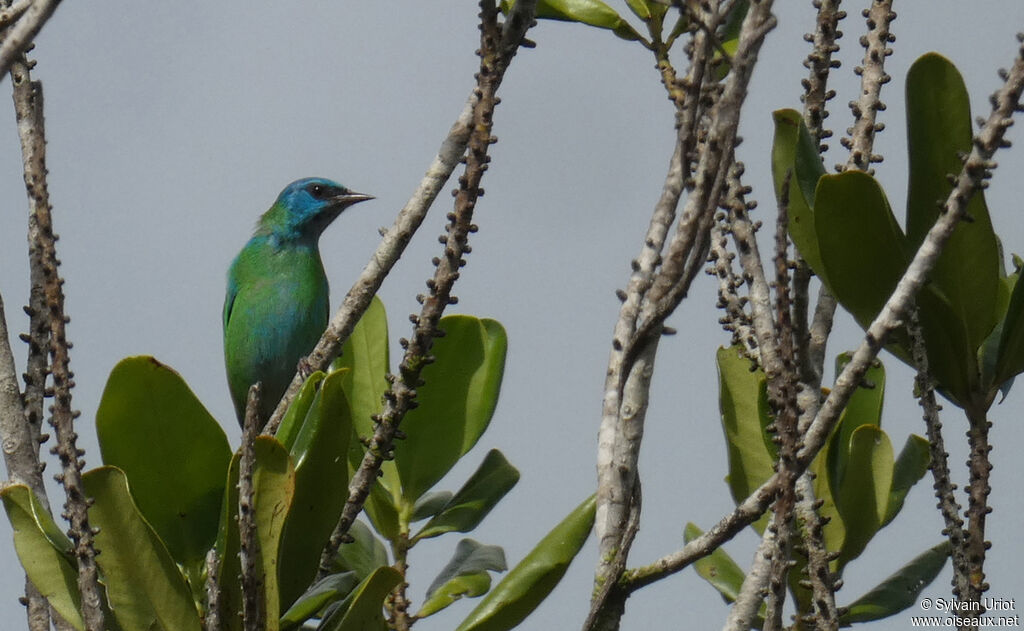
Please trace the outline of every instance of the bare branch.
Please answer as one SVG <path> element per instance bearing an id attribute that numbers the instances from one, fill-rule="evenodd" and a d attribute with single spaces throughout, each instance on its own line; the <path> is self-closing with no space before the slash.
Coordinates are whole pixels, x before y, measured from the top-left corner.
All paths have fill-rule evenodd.
<path id="1" fill-rule="evenodd" d="M 348 499 L 338 523 L 323 551 L 318 579 L 328 574 L 331 563 L 349 528 L 361 510 L 385 458 L 389 458 L 402 419 L 415 405 L 416 389 L 422 385 L 420 377 L 423 367 L 431 361 L 430 351 L 434 338 L 444 335 L 436 328 L 445 308 L 458 300 L 451 292 L 465 262 L 463 257 L 471 251 L 467 237 L 478 229 L 472 220 L 477 199 L 484 194 L 479 185 L 489 162 L 488 149 L 497 140 L 491 134 L 494 109 L 499 100 L 496 93 L 511 60 L 501 53 L 514 54 L 516 47 L 510 47 L 503 41 L 498 21 L 498 10 L 492 0 L 482 0 L 481 5 L 481 65 L 477 76 L 478 86 L 474 92 L 471 128 L 464 175 L 459 179 L 460 187 L 456 193 L 455 210 L 449 216 L 442 257 L 435 258 L 436 271 L 428 284 L 430 295 L 417 297 L 423 306 L 419 315 L 413 315 L 414 331 L 412 339 L 401 342 L 405 350 L 397 378 L 391 377 L 392 387 L 385 395 L 384 406 L 362 462 L 350 482 Z M 529 26 L 532 16 L 520 17 L 520 23 Z M 514 30 L 517 44 L 526 32 Z"/>
<path id="2" fill-rule="evenodd" d="M 884 129 L 884 124 L 875 122 L 877 112 L 885 109 L 885 104 L 879 99 L 882 86 L 890 81 L 891 77 L 884 70 L 885 58 L 893 53 L 887 45 L 895 39 L 890 30 L 890 24 L 897 16 L 891 9 L 893 0 L 872 0 L 871 7 L 862 12 L 867 21 L 868 33 L 859 40 L 865 49 L 864 61 L 854 71 L 861 76 L 861 91 L 859 99 L 849 104 L 854 117 L 854 125 L 846 131 L 851 137 L 842 139 L 841 144 L 849 150 L 850 154 L 846 167 L 871 172 L 870 164 L 882 162 L 882 156 L 873 153 L 874 134 Z"/>
<path id="3" fill-rule="evenodd" d="M 206 557 L 206 567 L 207 575 L 205 588 L 206 592 L 206 614 L 203 621 L 203 631 L 220 631 L 221 627 L 220 620 L 220 603 L 221 597 L 219 584 L 220 562 L 216 548 L 211 548 Z"/>
<path id="4" fill-rule="evenodd" d="M 960 506 L 955 497 L 956 485 L 951 482 L 948 458 L 941 430 L 942 426 L 939 414 L 941 408 L 936 401 L 933 379 L 930 372 L 922 331 L 917 316 L 917 309 L 911 312 L 907 328 L 911 343 L 912 356 L 917 369 L 915 380 L 915 390 L 918 394 L 918 400 L 923 410 L 929 444 L 931 470 L 935 495 L 938 500 L 937 506 L 943 518 L 945 526 L 943 533 L 950 541 L 952 562 L 954 573 L 952 583 L 954 596 L 966 600 L 970 591 L 969 566 L 966 554 L 966 536 L 963 529 L 963 520 L 960 516 Z"/>
<path id="5" fill-rule="evenodd" d="M 835 90 L 827 90 L 827 82 L 831 69 L 840 67 L 840 61 L 831 57 L 840 49 L 836 42 L 842 37 L 842 33 L 838 28 L 839 21 L 846 16 L 845 11 L 839 10 L 840 0 L 813 0 L 817 11 L 816 27 L 814 33 L 805 35 L 805 40 L 813 43 L 813 49 L 803 64 L 809 71 L 808 77 L 801 82 L 805 92 L 800 98 L 804 105 L 804 120 L 812 137 L 822 153 L 829 147 L 821 142 L 832 136 L 832 132 L 824 127 L 824 121 L 829 115 L 826 106 L 827 101 L 835 97 Z"/>
<path id="6" fill-rule="evenodd" d="M 68 351 L 71 345 L 66 338 L 65 326 L 69 320 L 64 311 L 63 279 L 59 276 L 55 245 L 57 238 L 53 228 L 46 182 L 45 145 L 42 88 L 40 82 L 31 82 L 27 65 L 22 65 L 19 72 L 12 76 L 19 133 L 22 142 L 26 187 L 36 228 L 30 235 L 36 241 L 29 247 L 40 255 L 31 262 L 39 267 L 33 271 L 33 279 L 42 278 L 45 317 L 48 325 L 49 349 L 54 401 L 50 422 L 56 432 L 58 443 L 51 451 L 59 456 L 63 470 L 54 477 L 63 485 L 66 495 L 63 516 L 70 521 L 70 534 L 75 546 L 74 553 L 78 563 L 78 587 L 81 593 L 82 614 L 87 631 L 102 631 L 103 621 L 97 567 L 95 563 L 94 533 L 89 523 L 87 512 L 91 501 L 85 496 L 81 474 L 84 463 L 80 458 L 85 453 L 76 446 L 77 435 L 74 430 L 74 420 L 80 414 L 71 408 L 71 389 L 74 384 Z"/>
<path id="7" fill-rule="evenodd" d="M 0 44 L 0 78 L 8 72 L 17 58 L 28 51 L 32 42 L 44 24 L 51 17 L 61 0 L 33 0 L 27 8 L 24 2 L 20 2 L 9 8 L 8 12 L 13 15 L 15 11 L 23 11 L 20 17 L 6 32 Z"/>
<path id="8" fill-rule="evenodd" d="M 761 540 L 750 568 L 747 572 L 738 595 L 731 608 L 722 631 L 747 631 L 752 628 L 761 604 L 764 599 L 764 592 L 768 585 L 771 573 L 772 556 L 776 546 L 776 535 L 773 529 L 767 528 Z"/>
<path id="9" fill-rule="evenodd" d="M 261 383 L 252 384 L 248 392 L 245 410 L 239 467 L 238 525 L 240 540 L 240 548 L 239 553 L 241 572 L 243 627 L 245 631 L 263 631 L 266 613 L 264 609 L 264 591 L 265 587 L 264 570 L 260 561 L 260 549 L 257 530 L 254 500 L 255 442 L 259 429 L 258 406 L 261 393 Z"/>

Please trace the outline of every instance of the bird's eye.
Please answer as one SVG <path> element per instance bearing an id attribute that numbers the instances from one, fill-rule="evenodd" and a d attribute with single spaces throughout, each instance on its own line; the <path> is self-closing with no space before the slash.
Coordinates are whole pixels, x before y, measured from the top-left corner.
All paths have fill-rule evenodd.
<path id="1" fill-rule="evenodd" d="M 324 196 L 324 186 L 317 184 L 311 187 L 310 191 L 313 197 L 319 199 Z"/>

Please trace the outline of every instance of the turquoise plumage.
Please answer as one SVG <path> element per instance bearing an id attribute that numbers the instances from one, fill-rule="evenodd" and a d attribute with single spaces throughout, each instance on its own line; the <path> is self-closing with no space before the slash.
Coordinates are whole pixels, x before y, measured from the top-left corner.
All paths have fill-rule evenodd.
<path id="1" fill-rule="evenodd" d="M 354 192 L 331 180 L 320 178 L 305 178 L 289 184 L 259 221 L 253 236 L 230 266 L 223 315 L 225 361 L 229 385 L 239 423 L 243 421 L 248 388 L 255 383 L 262 382 L 262 397 L 258 412 L 261 425 L 266 423 L 295 374 L 299 361 L 309 353 L 326 328 L 329 316 L 329 288 L 318 247 L 319 237 L 327 226 L 349 205 L 374 198 L 369 195 Z"/>

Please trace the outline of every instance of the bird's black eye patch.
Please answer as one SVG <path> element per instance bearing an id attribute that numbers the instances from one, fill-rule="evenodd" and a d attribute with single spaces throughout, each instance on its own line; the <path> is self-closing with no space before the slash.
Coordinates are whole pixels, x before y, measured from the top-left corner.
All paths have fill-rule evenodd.
<path id="1" fill-rule="evenodd" d="M 311 183 L 306 189 L 313 198 L 318 200 L 322 200 L 347 193 L 346 189 L 321 183 Z"/>

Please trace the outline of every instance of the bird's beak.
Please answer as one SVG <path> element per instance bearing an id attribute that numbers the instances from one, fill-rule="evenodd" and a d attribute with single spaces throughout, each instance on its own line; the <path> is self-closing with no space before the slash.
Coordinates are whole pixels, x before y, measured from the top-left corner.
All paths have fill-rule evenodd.
<path id="1" fill-rule="evenodd" d="M 367 194 L 359 193 L 350 191 L 346 193 L 332 197 L 331 199 L 332 205 L 337 206 L 346 207 L 359 202 L 375 199 L 375 196 Z"/>

